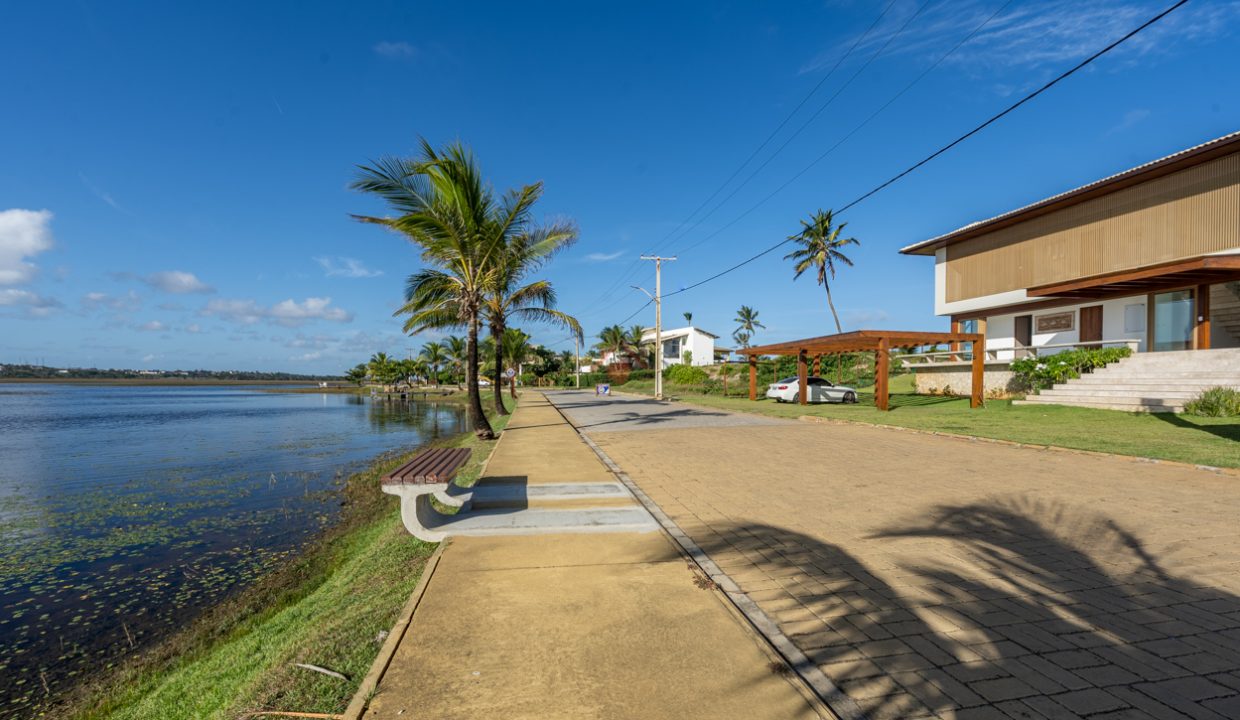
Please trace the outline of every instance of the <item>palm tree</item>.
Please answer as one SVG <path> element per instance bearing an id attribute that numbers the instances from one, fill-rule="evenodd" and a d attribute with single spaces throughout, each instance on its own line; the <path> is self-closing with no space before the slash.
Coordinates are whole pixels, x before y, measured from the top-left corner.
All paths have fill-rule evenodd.
<path id="1" fill-rule="evenodd" d="M 738 323 L 737 332 L 744 331 L 746 344 L 756 332 L 756 328 L 765 328 L 765 326 L 757 320 L 759 313 L 750 306 L 741 305 L 734 320 Z"/>
<path id="2" fill-rule="evenodd" d="M 562 372 L 566 368 L 571 368 L 575 371 L 575 367 L 576 357 L 573 351 L 567 350 L 559 352 L 558 361 Z"/>
<path id="3" fill-rule="evenodd" d="M 384 158 L 358 169 L 352 188 L 381 197 L 400 215 L 393 218 L 354 216 L 360 221 L 382 225 L 403 235 L 421 248 L 424 267 L 407 278 L 404 304 L 395 314 L 408 316 L 403 329 L 412 334 L 428 330 L 465 327 L 467 340 L 466 375 L 470 415 L 475 434 L 482 439 L 494 439 L 494 433 L 482 409 L 478 383 L 478 340 L 486 294 L 495 281 L 496 260 L 512 236 L 523 234 L 529 225 L 530 211 L 542 189 L 536 184 L 508 192 L 499 200 L 484 181 L 474 156 L 460 143 L 454 143 L 437 152 L 424 138 L 419 159 Z"/>
<path id="4" fill-rule="evenodd" d="M 443 345 L 437 342 L 427 342 L 422 348 L 419 354 L 419 358 L 426 366 L 428 371 L 429 377 L 433 378 L 435 386 L 439 384 L 439 376 L 440 370 L 448 360 L 445 350 Z"/>
<path id="5" fill-rule="evenodd" d="M 739 329 L 733 332 L 733 339 L 740 347 L 745 348 L 749 347 L 749 341 L 751 337 L 751 334 Z"/>
<path id="6" fill-rule="evenodd" d="M 653 356 L 650 350 L 653 346 L 653 342 L 642 342 L 645 331 L 644 327 L 638 323 L 630 327 L 626 334 L 626 338 L 630 353 L 635 368 L 639 365 L 647 367 L 653 364 L 652 360 Z"/>
<path id="7" fill-rule="evenodd" d="M 542 279 L 522 285 L 525 278 L 553 255 L 576 241 L 578 233 L 576 226 L 565 220 L 543 226 L 525 225 L 520 233 L 507 238 L 495 257 L 495 272 L 491 283 L 484 295 L 483 312 L 494 343 L 494 363 L 501 373 L 504 369 L 505 331 L 510 318 L 544 323 L 567 329 L 580 339 L 582 333 L 580 323 L 572 316 L 555 309 L 556 293 L 550 282 Z M 495 412 L 502 415 L 509 414 L 504 404 L 501 384 L 497 382 L 494 387 Z M 538 183 L 535 198 L 542 192 Z"/>
<path id="8" fill-rule="evenodd" d="M 630 346 L 627 333 L 619 324 L 605 327 L 598 335 L 600 341 L 595 347 L 602 353 L 611 352 L 614 360 L 620 357 L 629 355 Z"/>
<path id="9" fill-rule="evenodd" d="M 369 372 L 367 366 L 365 363 L 359 364 L 346 372 L 345 376 L 348 381 L 356 384 L 360 387 L 364 382 Z"/>
<path id="10" fill-rule="evenodd" d="M 692 326 L 693 313 L 688 311 L 683 313 L 683 317 L 684 317 L 687 325 Z"/>
<path id="11" fill-rule="evenodd" d="M 528 361 L 532 351 L 529 341 L 530 336 L 519 329 L 507 328 L 502 338 L 503 356 L 510 360 L 518 374 L 522 371 L 521 365 Z"/>
<path id="12" fill-rule="evenodd" d="M 795 280 L 810 268 L 815 268 L 817 283 L 823 286 L 826 293 L 828 304 L 837 328 L 837 333 L 843 332 L 832 298 L 829 283 L 835 276 L 837 263 L 853 267 L 853 263 L 840 249 L 848 245 L 859 245 L 859 241 L 853 237 L 842 238 L 841 233 L 848 223 L 834 224 L 832 210 L 820 210 L 810 216 L 809 221 L 802 221 L 802 232 L 787 238 L 799 244 L 797 249 L 784 258 L 794 260 Z"/>
<path id="13" fill-rule="evenodd" d="M 379 352 L 372 355 L 367 365 L 368 372 L 373 381 L 381 385 L 387 385 L 392 376 L 392 360 L 383 352 Z"/>
<path id="14" fill-rule="evenodd" d="M 467 355 L 466 339 L 462 337 L 454 335 L 448 335 L 444 341 L 446 360 L 451 370 L 453 380 L 459 384 L 460 377 L 464 372 Z"/>

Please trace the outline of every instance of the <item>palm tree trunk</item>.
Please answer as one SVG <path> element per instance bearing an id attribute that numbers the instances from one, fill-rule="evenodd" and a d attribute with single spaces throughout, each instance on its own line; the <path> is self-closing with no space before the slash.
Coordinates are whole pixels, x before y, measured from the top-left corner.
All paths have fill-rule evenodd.
<path id="1" fill-rule="evenodd" d="M 469 410 L 469 419 L 476 436 L 480 439 L 487 440 L 494 439 L 495 435 L 482 409 L 481 400 L 478 384 L 479 362 L 478 341 L 479 321 L 476 315 L 469 319 L 467 337 L 466 381 L 468 390 Z"/>
<path id="2" fill-rule="evenodd" d="M 501 324 L 492 324 L 490 328 L 494 344 L 494 360 L 496 377 L 493 384 L 495 412 L 501 416 L 509 414 L 503 401 L 503 350 L 502 341 L 505 327 Z"/>
<path id="3" fill-rule="evenodd" d="M 825 287 L 829 307 L 833 316 L 837 329 L 837 333 L 842 333 L 842 329 L 837 312 L 833 304 L 831 293 L 828 285 L 824 284 L 824 289 Z"/>

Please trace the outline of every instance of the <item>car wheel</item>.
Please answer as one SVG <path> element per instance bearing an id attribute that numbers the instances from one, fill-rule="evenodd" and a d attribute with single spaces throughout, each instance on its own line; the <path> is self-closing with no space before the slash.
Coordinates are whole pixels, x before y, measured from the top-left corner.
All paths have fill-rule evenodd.
<path id="1" fill-rule="evenodd" d="M 853 404 L 857 403 L 857 398 L 855 393 L 851 391 L 844 394 L 843 402 L 846 403 Z"/>

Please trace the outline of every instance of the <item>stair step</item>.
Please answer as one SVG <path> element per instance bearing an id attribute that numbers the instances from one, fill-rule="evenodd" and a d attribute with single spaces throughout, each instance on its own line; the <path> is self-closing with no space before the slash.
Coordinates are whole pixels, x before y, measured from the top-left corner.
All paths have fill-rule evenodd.
<path id="1" fill-rule="evenodd" d="M 1016 405 L 1065 405 L 1097 409 L 1104 409 L 1131 412 L 1172 413 L 1182 412 L 1183 407 L 1178 405 L 1148 404 L 1129 404 L 1106 401 L 1077 400 L 1069 401 L 1058 400 L 1054 401 L 1047 400 L 1041 401 L 1036 400 L 1037 395 L 1023 401 L 1012 401 Z"/>
<path id="2" fill-rule="evenodd" d="M 1078 387 L 1065 387 L 1060 388 L 1044 390 L 1039 393 L 1040 397 L 1072 398 L 1077 397 L 1103 397 L 1136 398 L 1147 400 L 1161 400 L 1165 399 L 1190 400 L 1200 395 L 1200 390 L 1163 390 L 1163 389 L 1143 391 L 1120 387 L 1112 389 L 1101 389 Z"/>

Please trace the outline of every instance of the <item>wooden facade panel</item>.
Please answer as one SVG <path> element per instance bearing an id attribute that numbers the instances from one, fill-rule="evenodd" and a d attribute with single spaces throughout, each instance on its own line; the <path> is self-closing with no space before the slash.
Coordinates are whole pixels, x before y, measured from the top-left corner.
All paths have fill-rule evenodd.
<path id="1" fill-rule="evenodd" d="M 1233 154 L 971 239 L 947 246 L 946 300 L 950 302 L 1156 264 L 1240 247 L 1240 154 Z"/>

